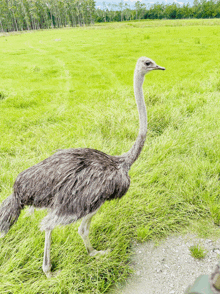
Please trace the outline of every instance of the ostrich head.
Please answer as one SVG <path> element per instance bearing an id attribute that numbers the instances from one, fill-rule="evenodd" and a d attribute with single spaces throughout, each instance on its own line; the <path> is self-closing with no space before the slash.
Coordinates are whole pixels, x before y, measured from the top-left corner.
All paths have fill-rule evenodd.
<path id="1" fill-rule="evenodd" d="M 137 71 L 144 75 L 153 70 L 165 70 L 165 68 L 157 65 L 152 59 L 146 57 L 143 57 L 139 58 L 137 62 L 136 69 Z"/>

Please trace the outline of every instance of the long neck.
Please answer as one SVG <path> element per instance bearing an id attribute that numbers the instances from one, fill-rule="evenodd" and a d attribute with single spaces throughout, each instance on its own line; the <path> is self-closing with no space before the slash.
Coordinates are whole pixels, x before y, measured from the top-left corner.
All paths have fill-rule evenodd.
<path id="1" fill-rule="evenodd" d="M 143 86 L 144 79 L 144 75 L 136 69 L 135 68 L 134 79 L 134 92 L 138 110 L 139 116 L 139 120 L 140 124 L 139 129 L 139 133 L 135 142 L 131 149 L 126 153 L 124 155 L 125 160 L 129 167 L 136 161 L 140 154 L 143 148 L 146 137 L 147 131 L 147 113 L 144 99 L 143 90 L 142 86 Z"/>

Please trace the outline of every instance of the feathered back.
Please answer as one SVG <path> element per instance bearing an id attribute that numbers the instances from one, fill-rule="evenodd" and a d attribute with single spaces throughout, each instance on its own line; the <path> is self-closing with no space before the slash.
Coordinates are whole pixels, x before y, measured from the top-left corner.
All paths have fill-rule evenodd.
<path id="1" fill-rule="evenodd" d="M 14 185 L 14 192 L 21 200 L 23 205 L 33 205 L 36 207 L 48 207 L 55 211 L 57 215 L 75 215 L 78 219 L 97 209 L 103 203 L 107 200 L 122 197 L 128 190 L 130 183 L 130 179 L 127 173 L 118 162 L 117 158 L 107 155 L 100 151 L 88 148 L 68 149 L 59 151 L 43 161 L 33 166 L 19 174 Z"/>

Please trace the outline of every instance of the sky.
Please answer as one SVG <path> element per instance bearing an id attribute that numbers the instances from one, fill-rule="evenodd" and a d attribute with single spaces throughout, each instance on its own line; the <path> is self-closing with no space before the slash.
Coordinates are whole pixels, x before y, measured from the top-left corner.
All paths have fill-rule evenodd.
<path id="1" fill-rule="evenodd" d="M 140 2 L 144 3 L 148 8 L 148 6 L 158 2 L 160 3 L 164 3 L 166 4 L 175 2 L 180 4 L 181 5 L 185 3 L 186 5 L 189 2 L 191 5 L 193 2 L 193 0 L 140 0 Z M 102 2 L 103 3 L 104 1 L 107 5 L 109 3 L 113 4 L 117 4 L 122 1 L 120 0 L 96 0 L 96 6 L 102 8 L 103 6 Z M 134 5 L 137 0 L 122 0 L 126 3 L 129 4 L 131 8 L 135 6 Z"/>

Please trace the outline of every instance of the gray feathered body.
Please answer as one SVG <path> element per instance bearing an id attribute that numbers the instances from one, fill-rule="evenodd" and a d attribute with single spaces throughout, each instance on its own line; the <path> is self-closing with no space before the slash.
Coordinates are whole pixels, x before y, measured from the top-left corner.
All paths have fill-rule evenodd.
<path id="1" fill-rule="evenodd" d="M 50 244 L 51 246 L 51 232 L 56 225 L 64 225 L 69 224 L 81 218 L 83 218 L 78 231 L 84 242 L 87 252 L 92 256 L 106 253 L 106 251 L 98 251 L 93 248 L 89 239 L 89 229 L 92 217 L 100 206 L 106 201 L 122 197 L 128 190 L 130 183 L 128 172 L 131 166 L 137 159 L 143 148 L 147 132 L 147 115 L 143 92 L 143 84 L 145 74 L 152 70 L 157 69 L 165 70 L 149 58 L 139 57 L 135 70 L 134 77 L 134 92 L 138 110 L 140 124 L 139 133 L 135 142 L 130 150 L 121 156 L 111 156 L 97 150 L 86 148 L 70 149 L 60 150 L 48 158 L 20 173 L 17 178 L 14 184 L 14 192 L 9 197 L 5 199 L 0 207 L 0 237 L 4 236 L 13 224 L 18 218 L 21 210 L 26 205 L 41 208 L 47 208 L 49 213 L 44 218 L 41 223 L 41 230 L 45 230 L 45 242 L 43 264 L 43 270 L 47 277 L 51 277 Z"/>
<path id="2" fill-rule="evenodd" d="M 49 208 L 49 213 L 44 219 L 42 223 L 42 229 L 52 229 L 59 224 L 67 224 L 77 220 L 90 213 L 98 209 L 105 201 L 117 198 L 121 198 L 128 190 L 130 183 L 130 179 L 128 175 L 128 170 L 124 164 L 122 158 L 108 155 L 100 151 L 87 148 L 81 148 L 77 149 L 70 149 L 60 150 L 48 158 L 20 173 L 17 178 L 14 184 L 14 194 L 11 195 L 19 202 L 19 207 L 22 208 L 26 205 L 42 208 Z"/>

